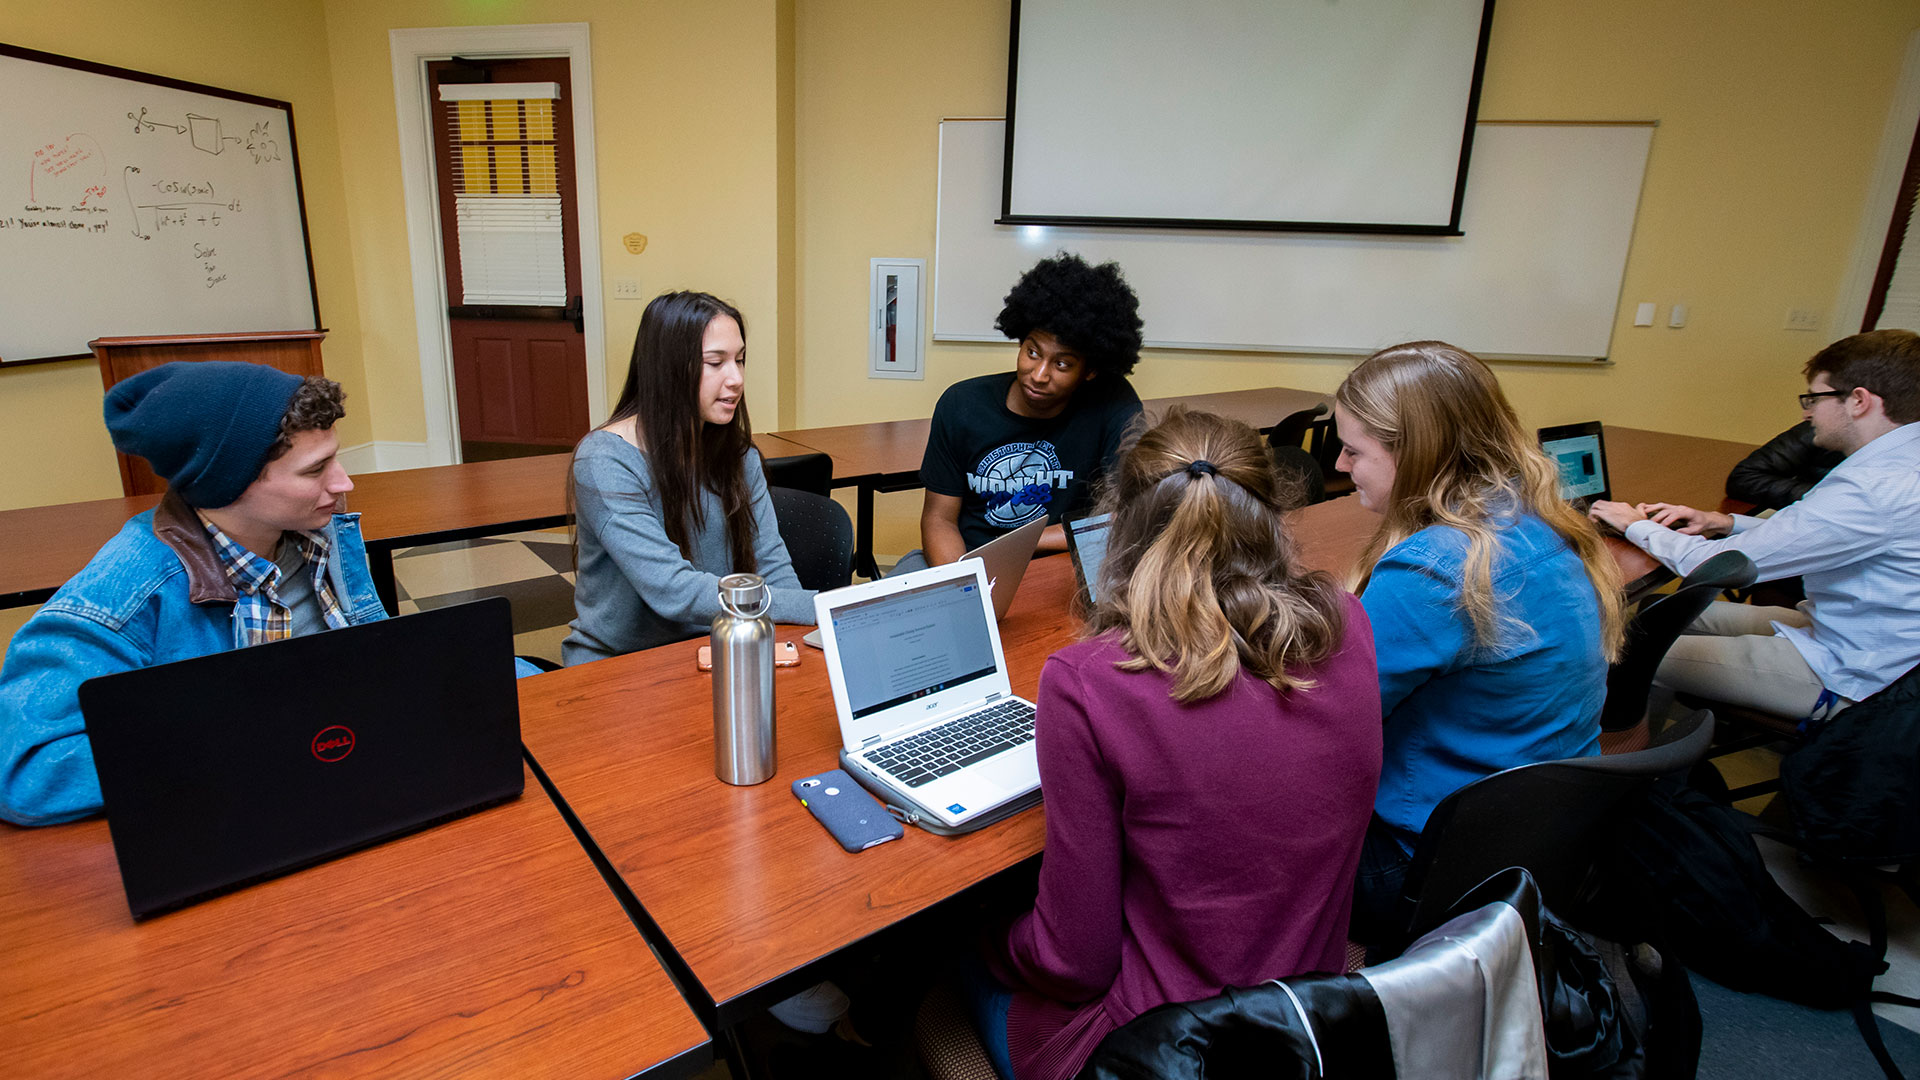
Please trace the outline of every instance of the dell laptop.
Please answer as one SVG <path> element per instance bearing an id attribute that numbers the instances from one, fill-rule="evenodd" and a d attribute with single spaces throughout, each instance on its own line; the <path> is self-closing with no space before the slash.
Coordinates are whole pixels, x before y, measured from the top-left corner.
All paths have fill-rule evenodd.
<path id="1" fill-rule="evenodd" d="M 987 569 L 979 558 L 817 594 L 815 602 L 842 741 L 841 762 L 862 784 L 933 831 L 960 831 L 992 819 L 1002 810 L 1037 800 L 1039 780 L 1033 730 L 1034 706 L 1012 693 L 989 592 Z"/>
<path id="2" fill-rule="evenodd" d="M 425 827 L 520 795 L 524 784 L 509 602 L 495 598 L 87 680 L 79 695 L 130 910 L 139 920 Z"/>

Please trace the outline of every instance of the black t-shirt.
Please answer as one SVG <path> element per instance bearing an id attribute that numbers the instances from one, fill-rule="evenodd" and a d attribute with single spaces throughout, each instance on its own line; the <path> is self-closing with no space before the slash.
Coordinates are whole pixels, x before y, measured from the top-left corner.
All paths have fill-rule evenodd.
<path id="1" fill-rule="evenodd" d="M 958 527 L 969 550 L 1044 514 L 1052 524 L 1084 510 L 1091 500 L 1091 485 L 1114 460 L 1127 426 L 1141 410 L 1140 399 L 1123 377 L 1112 376 L 1082 383 L 1061 415 L 1048 419 L 1026 418 L 1008 409 L 1005 402 L 1015 376 L 1010 372 L 976 377 L 949 386 L 936 405 L 920 474 L 927 491 L 962 498 Z"/>

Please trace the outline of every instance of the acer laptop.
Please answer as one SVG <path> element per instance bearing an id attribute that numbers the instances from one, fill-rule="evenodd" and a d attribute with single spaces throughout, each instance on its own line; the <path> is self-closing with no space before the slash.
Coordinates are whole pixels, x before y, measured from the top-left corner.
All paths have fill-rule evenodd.
<path id="1" fill-rule="evenodd" d="M 494 598 L 88 680 L 78 689 L 122 880 L 134 919 L 144 919 L 519 796 L 524 784 L 509 602 Z"/>
<path id="2" fill-rule="evenodd" d="M 1112 513 L 1101 513 L 1065 522 L 1065 531 L 1079 586 L 1081 599 L 1085 607 L 1090 611 L 1098 599 L 1097 591 L 1100 569 L 1106 554 L 1112 517 Z"/>
<path id="3" fill-rule="evenodd" d="M 1033 705 L 1013 695 L 989 596 L 988 570 L 980 559 L 968 560 L 818 594 L 815 602 L 842 741 L 841 762 L 850 774 L 912 820 L 936 832 L 959 832 L 997 818 L 998 812 L 1038 801 L 1039 776 L 1033 739 Z"/>
<path id="4" fill-rule="evenodd" d="M 966 553 L 961 559 L 978 558 L 986 564 L 995 620 L 1004 618 L 1037 548 L 1040 535 L 1049 523 L 1045 514 Z M 823 647 L 821 630 L 817 628 L 801 638 L 805 644 L 818 648 Z"/>
<path id="5" fill-rule="evenodd" d="M 1583 513 L 1593 501 L 1611 499 L 1602 425 L 1598 420 L 1581 423 L 1541 428 L 1538 435 L 1542 449 L 1560 470 L 1560 497 L 1571 502 Z"/>

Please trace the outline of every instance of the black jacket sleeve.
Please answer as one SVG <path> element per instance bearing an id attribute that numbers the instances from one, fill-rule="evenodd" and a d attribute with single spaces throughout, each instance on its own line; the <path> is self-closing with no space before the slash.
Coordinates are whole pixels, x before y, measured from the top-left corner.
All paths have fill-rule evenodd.
<path id="1" fill-rule="evenodd" d="M 1726 490 L 1729 497 L 1755 504 L 1757 508 L 1781 508 L 1799 499 L 1843 459 L 1843 455 L 1814 446 L 1811 422 L 1803 422 L 1777 435 L 1743 459 L 1728 475 Z"/>

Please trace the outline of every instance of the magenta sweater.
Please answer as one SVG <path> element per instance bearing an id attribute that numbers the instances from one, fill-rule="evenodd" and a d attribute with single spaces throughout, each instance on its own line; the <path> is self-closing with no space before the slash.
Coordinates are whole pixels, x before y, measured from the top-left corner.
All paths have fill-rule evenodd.
<path id="1" fill-rule="evenodd" d="M 1217 995 L 1227 985 L 1249 985 L 1306 971 L 1342 971 L 1352 889 L 1381 766 L 1382 721 L 1371 628 L 1358 601 L 1348 597 L 1346 637 L 1340 650 L 1311 673 L 1318 686 L 1284 695 L 1245 673 L 1225 691 L 1203 702 L 1183 706 L 1170 698 L 1171 678 L 1158 672 L 1123 673 L 1112 666 L 1127 655 L 1108 638 L 1077 643 L 1050 657 L 1038 693 L 1037 744 L 1047 818 L 1046 844 L 1034 910 L 1015 921 L 991 967 L 1016 992 L 1008 1021 L 1010 1053 L 1018 1080 L 1064 1080 L 1078 1072 L 1104 1035 L 1150 1008 Z"/>

